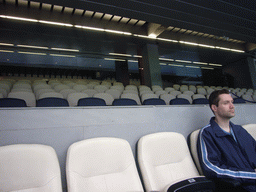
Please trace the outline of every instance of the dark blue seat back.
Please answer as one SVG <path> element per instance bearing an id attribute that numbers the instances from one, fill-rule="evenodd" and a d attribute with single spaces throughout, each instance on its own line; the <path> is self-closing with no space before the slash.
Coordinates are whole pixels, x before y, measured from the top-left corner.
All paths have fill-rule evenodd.
<path id="1" fill-rule="evenodd" d="M 16 98 L 1 98 L 0 101 L 0 107 L 27 107 L 26 102 L 24 100 Z"/>
<path id="2" fill-rule="evenodd" d="M 181 98 L 177 98 L 170 100 L 170 105 L 179 105 L 190 104 L 190 103 L 187 99 Z"/>
<path id="3" fill-rule="evenodd" d="M 106 103 L 104 99 L 91 97 L 86 97 L 88 98 L 83 98 L 78 100 L 78 106 L 106 106 Z"/>
<path id="4" fill-rule="evenodd" d="M 62 107 L 69 106 L 68 101 L 66 99 L 54 97 L 49 97 L 44 98 L 37 100 L 36 105 L 38 107 Z"/>
<path id="5" fill-rule="evenodd" d="M 145 99 L 142 104 L 143 105 L 166 105 L 165 101 L 163 99 L 157 98 L 152 98 L 148 99 Z"/>
<path id="6" fill-rule="evenodd" d="M 123 98 L 119 99 L 115 99 L 112 104 L 114 106 L 123 106 L 134 105 L 138 105 L 136 101 L 132 99 L 126 98 Z"/>
<path id="7" fill-rule="evenodd" d="M 240 98 L 234 98 L 234 103 L 246 103 L 244 99 Z"/>
<path id="8" fill-rule="evenodd" d="M 192 103 L 193 104 L 209 104 L 209 100 L 205 98 L 196 98 L 198 99 L 194 99 Z"/>

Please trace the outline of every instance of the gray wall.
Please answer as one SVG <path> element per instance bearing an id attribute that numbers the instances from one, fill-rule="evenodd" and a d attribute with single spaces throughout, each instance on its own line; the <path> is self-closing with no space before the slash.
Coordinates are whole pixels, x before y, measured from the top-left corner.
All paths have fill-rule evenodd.
<path id="1" fill-rule="evenodd" d="M 114 107 L 114 106 L 99 108 L 100 107 L 85 108 L 81 107 L 77 108 L 46 108 L 0 109 L 0 146 L 22 143 L 30 144 L 35 143 L 49 145 L 53 147 L 56 151 L 60 162 L 64 192 L 66 191 L 65 168 L 66 155 L 68 147 L 73 143 L 85 139 L 99 137 L 116 137 L 125 139 L 129 142 L 135 155 L 135 150 L 136 144 L 139 138 L 147 134 L 166 131 L 171 132 L 177 132 L 183 134 L 186 138 L 189 133 L 208 124 L 211 117 L 213 115 L 208 106 L 204 105 L 198 106 L 147 106 L 125 107 Z M 256 124 L 256 109 L 255 104 L 236 104 L 236 116 L 232 120 L 234 123 L 242 125 L 252 123 Z"/>

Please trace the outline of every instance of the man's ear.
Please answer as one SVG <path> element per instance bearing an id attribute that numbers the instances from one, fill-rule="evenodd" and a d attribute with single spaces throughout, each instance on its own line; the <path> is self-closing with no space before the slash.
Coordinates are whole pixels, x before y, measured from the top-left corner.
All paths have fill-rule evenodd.
<path id="1" fill-rule="evenodd" d="M 211 108 L 214 113 L 217 109 L 217 106 L 215 105 L 211 105 Z"/>

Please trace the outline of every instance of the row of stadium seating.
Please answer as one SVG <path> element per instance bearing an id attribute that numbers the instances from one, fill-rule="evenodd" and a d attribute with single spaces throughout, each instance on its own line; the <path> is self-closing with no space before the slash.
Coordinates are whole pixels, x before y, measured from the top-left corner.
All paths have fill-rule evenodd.
<path id="1" fill-rule="evenodd" d="M 66 176 L 68 192 L 87 191 L 93 192 L 100 191 L 136 191 L 140 192 L 147 191 L 163 191 L 165 192 L 178 190 L 181 187 L 185 191 L 192 191 L 192 190 L 213 192 L 216 184 L 204 177 L 198 160 L 198 156 L 196 148 L 197 139 L 199 130 L 194 130 L 188 137 L 188 143 L 182 134 L 174 132 L 158 132 L 143 136 L 138 140 L 137 151 L 138 168 L 130 145 L 125 139 L 110 137 L 100 137 L 88 139 L 76 142 L 70 145 L 67 152 L 66 165 Z M 14 144 L 0 147 L 0 168 L 1 176 L 0 187 L 1 191 L 11 191 L 28 190 L 32 189 L 37 191 L 60 192 L 62 191 L 61 173 L 58 158 L 55 150 L 51 147 L 46 145 L 32 144 Z M 249 124 L 242 126 L 256 139 L 255 129 L 256 124 Z M 230 184 L 225 186 L 225 190 L 228 191 Z M 138 172 L 142 173 L 142 183 Z M 192 180 L 194 182 L 187 182 Z"/>
<path id="2" fill-rule="evenodd" d="M 48 81 L 44 80 L 35 80 L 33 81 L 26 79 L 16 81 L 12 79 L 4 79 L 0 81 L 0 102 L 2 107 L 8 107 L 11 103 L 13 108 L 18 102 L 22 103 L 18 106 L 42 107 L 69 106 L 87 106 L 136 105 L 163 105 L 186 104 L 207 104 L 210 93 L 218 89 L 227 88 L 233 93 L 232 95 L 237 103 L 252 103 L 256 101 L 256 92 L 252 89 L 246 89 L 222 87 L 206 86 L 182 85 L 174 84 L 173 87 L 167 87 L 163 89 L 160 85 L 153 85 L 151 88 L 144 85 L 137 86 L 133 85 L 124 86 L 121 82 L 116 82 L 93 80 L 66 80 L 62 81 L 56 80 L 52 80 Z M 82 102 L 77 102 L 81 99 L 85 100 Z M 17 99 L 19 99 L 24 100 L 23 103 Z M 15 102 L 11 100 L 16 99 Z"/>

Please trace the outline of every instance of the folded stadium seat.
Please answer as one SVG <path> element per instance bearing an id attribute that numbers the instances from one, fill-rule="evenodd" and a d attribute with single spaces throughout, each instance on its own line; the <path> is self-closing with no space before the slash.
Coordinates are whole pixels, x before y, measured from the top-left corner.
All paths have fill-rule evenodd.
<path id="1" fill-rule="evenodd" d="M 191 105 L 192 103 L 192 97 L 189 95 L 183 94 L 179 94 L 181 95 L 177 95 L 177 98 L 183 98 L 188 100 Z"/>
<path id="2" fill-rule="evenodd" d="M 125 90 L 133 90 L 138 92 L 138 90 L 137 86 L 133 85 L 127 85 L 126 87 L 125 85 Z"/>
<path id="3" fill-rule="evenodd" d="M 49 85 L 45 83 L 41 83 L 43 84 L 37 84 L 33 86 L 34 93 L 35 92 L 36 92 L 41 89 L 49 89 L 53 88 Z"/>
<path id="4" fill-rule="evenodd" d="M 189 89 L 188 90 L 188 85 L 181 85 L 180 88 L 179 92 L 180 90 L 183 94 L 184 91 L 188 91 Z"/>
<path id="5" fill-rule="evenodd" d="M 192 104 L 209 104 L 209 100 L 206 98 L 196 98 L 198 99 L 193 99 Z"/>
<path id="6" fill-rule="evenodd" d="M 0 101 L 0 107 L 27 107 L 27 105 L 25 101 L 26 100 L 14 98 L 1 98 Z"/>
<path id="7" fill-rule="evenodd" d="M 71 93 L 76 93 L 77 91 L 73 89 L 63 89 L 59 92 L 62 94 L 65 99 L 67 99 L 68 95 Z"/>
<path id="8" fill-rule="evenodd" d="M 139 95 L 142 96 L 144 94 L 154 94 L 154 92 L 150 90 L 143 90 L 139 92 Z"/>
<path id="9" fill-rule="evenodd" d="M 201 94 L 196 94 L 192 95 L 192 97 L 193 101 L 195 99 L 202 98 L 206 98 L 206 96 Z"/>
<path id="10" fill-rule="evenodd" d="M 0 92 L 0 98 L 4 98 L 3 94 Z"/>
<path id="11" fill-rule="evenodd" d="M 77 106 L 106 106 L 106 103 L 104 99 L 92 97 L 88 97 L 86 98 L 82 98 L 78 100 L 78 102 Z"/>
<path id="12" fill-rule="evenodd" d="M 38 98 L 38 99 L 47 98 L 53 97 L 56 98 L 64 98 L 62 94 L 57 92 L 47 92 L 40 94 Z"/>
<path id="13" fill-rule="evenodd" d="M 172 87 L 166 87 L 164 90 L 168 93 L 172 92 L 170 91 L 174 91 L 176 90 Z"/>
<path id="14" fill-rule="evenodd" d="M 251 95 L 247 94 L 243 95 L 242 94 L 242 99 L 243 99 L 247 102 L 245 103 L 249 103 L 249 104 L 253 102 L 254 102 L 254 101 Z"/>
<path id="15" fill-rule="evenodd" d="M 188 99 L 183 98 L 177 98 L 170 100 L 170 105 L 186 105 L 191 103 L 187 100 Z"/>
<path id="16" fill-rule="evenodd" d="M 31 85 L 26 83 L 15 83 L 12 88 L 14 89 L 15 88 L 28 89 L 32 89 Z"/>
<path id="17" fill-rule="evenodd" d="M 68 101 L 67 100 L 63 98 L 51 97 L 45 97 L 47 98 L 43 98 L 36 101 L 36 107 L 68 107 L 69 105 Z"/>
<path id="18" fill-rule="evenodd" d="M 236 98 L 232 99 L 235 101 L 232 103 L 237 104 L 241 104 L 246 103 L 245 100 L 239 97 L 240 98 Z"/>
<path id="19" fill-rule="evenodd" d="M 245 129 L 246 129 L 249 134 L 256 140 L 256 124 L 246 124 L 241 126 Z"/>
<path id="20" fill-rule="evenodd" d="M 208 88 L 205 90 L 207 91 L 207 95 L 209 95 L 214 91 L 216 91 L 214 90 L 216 89 Z"/>
<path id="21" fill-rule="evenodd" d="M 57 92 L 53 89 L 51 88 L 49 89 L 40 89 L 34 92 L 37 100 L 38 98 L 39 100 L 40 95 L 44 93 L 55 92 Z"/>
<path id="22" fill-rule="evenodd" d="M 177 98 L 173 95 L 169 94 L 161 94 L 160 97 L 160 99 L 164 100 L 167 106 L 168 105 L 170 104 L 170 100 Z"/>
<path id="23" fill-rule="evenodd" d="M 80 99 L 89 97 L 88 94 L 84 93 L 76 92 L 77 93 L 72 93 L 68 94 L 67 99 L 67 100 L 69 104 L 69 106 L 73 107 L 78 105 L 79 98 Z"/>
<path id="24" fill-rule="evenodd" d="M 9 84 L 5 82 L 0 81 L 0 89 L 5 89 L 8 94 L 11 90 L 12 85 Z"/>
<path id="25" fill-rule="evenodd" d="M 194 92 L 192 91 L 185 91 L 181 94 L 185 94 L 190 96 L 194 95 Z"/>
<path id="26" fill-rule="evenodd" d="M 108 105 L 112 105 L 112 104 L 114 100 L 113 96 L 107 93 L 97 93 L 93 95 L 93 97 L 100 98 L 104 100 L 105 100 L 107 106 Z"/>
<path id="27" fill-rule="evenodd" d="M 140 85 L 139 88 L 139 92 L 146 91 L 152 91 L 151 88 L 145 85 Z"/>
<path id="28" fill-rule="evenodd" d="M 198 94 L 207 95 L 206 89 L 201 87 L 199 87 L 198 89 L 197 87 L 197 92 Z"/>
<path id="29" fill-rule="evenodd" d="M 134 105 L 138 105 L 136 101 L 132 99 L 125 98 L 121 98 L 119 99 L 115 99 L 112 104 L 114 106 L 123 106 Z"/>
<path id="30" fill-rule="evenodd" d="M 101 85 L 97 85 L 93 88 L 99 93 L 103 93 L 109 88 L 107 86 Z"/>
<path id="31" fill-rule="evenodd" d="M 240 91 L 235 94 L 239 97 L 240 97 L 245 93 Z"/>
<path id="32" fill-rule="evenodd" d="M 153 85 L 152 88 L 153 93 L 154 92 L 158 91 L 162 91 L 164 89 L 159 85 Z"/>
<path id="33" fill-rule="evenodd" d="M 81 141 L 75 143 L 70 146 L 67 153 L 66 170 L 67 184 L 69 192 L 76 192 L 80 191 L 97 192 L 101 191 L 118 192 L 126 191 L 135 192 L 143 192 L 143 189 L 136 166 L 133 154 L 130 146 L 127 141 L 122 139 L 102 137 L 98 138 L 89 139 Z"/>
<path id="34" fill-rule="evenodd" d="M 256 102 L 256 95 L 252 95 L 253 100 Z"/>
<path id="35" fill-rule="evenodd" d="M 138 94 L 132 93 L 122 93 L 124 94 L 120 94 L 122 95 L 119 97 L 124 98 L 132 99 L 136 101 L 138 105 L 141 105 L 141 102 Z"/>
<path id="36" fill-rule="evenodd" d="M 169 94 L 174 95 L 176 97 L 178 95 L 183 94 L 179 91 L 170 91 Z"/>
<path id="37" fill-rule="evenodd" d="M 193 91 L 191 92 L 196 93 L 197 88 L 193 85 L 189 85 L 189 91 Z"/>
<path id="38" fill-rule="evenodd" d="M 78 92 L 82 92 L 80 91 L 84 90 L 88 89 L 88 86 L 82 84 L 78 84 L 76 85 L 72 88 Z"/>
<path id="39" fill-rule="evenodd" d="M 114 99 L 119 99 L 121 95 L 121 91 L 116 89 L 108 89 L 104 92 L 111 95 L 112 95 Z"/>
<path id="40" fill-rule="evenodd" d="M 54 87 L 55 91 L 59 92 L 64 89 L 70 89 L 70 87 L 64 84 L 59 84 L 55 86 Z"/>
<path id="41" fill-rule="evenodd" d="M 176 91 L 179 91 L 180 89 L 180 85 L 176 84 L 174 84 L 173 87 Z"/>
<path id="42" fill-rule="evenodd" d="M 163 90 L 159 90 L 154 92 L 158 97 L 162 94 L 167 94 L 167 92 Z"/>
<path id="43" fill-rule="evenodd" d="M 194 163 L 192 159 L 184 136 L 178 133 L 170 132 L 161 132 L 147 135 L 139 139 L 137 147 L 137 153 L 139 166 L 142 176 L 145 188 L 147 192 L 153 191 L 170 192 L 179 192 L 183 191 L 187 192 L 198 191 L 213 191 L 214 185 L 211 181 L 207 180 L 204 176 L 200 176 Z"/>
<path id="44" fill-rule="evenodd" d="M 157 98 L 148 98 L 150 99 L 145 99 L 142 104 L 143 105 L 166 105 L 165 101 L 163 99 Z"/>
<path id="45" fill-rule="evenodd" d="M 14 98 L 21 99 L 25 100 L 27 106 L 30 107 L 35 107 L 36 105 L 36 103 L 35 94 L 31 92 L 11 92 L 8 94 L 8 98 Z"/>
<path id="46" fill-rule="evenodd" d="M 101 84 L 101 85 L 105 86 L 109 89 L 112 85 L 111 82 L 106 81 L 102 81 Z"/>
<path id="47" fill-rule="evenodd" d="M 83 90 L 80 92 L 88 94 L 89 97 L 93 97 L 94 94 L 98 93 L 96 90 L 92 89 L 87 89 Z"/>
<path id="48" fill-rule="evenodd" d="M 136 90 L 131 89 L 127 89 L 123 91 L 122 94 L 129 93 L 133 93 L 138 95 L 138 91 Z"/>
<path id="49" fill-rule="evenodd" d="M 19 192 L 23 191 L 44 192 L 62 192 L 61 177 L 60 171 L 60 167 L 56 152 L 52 147 L 44 145 L 30 144 L 18 144 L 14 145 L 2 146 L 0 148 L 0 191 L 14 191 Z"/>
<path id="50" fill-rule="evenodd" d="M 112 89 L 116 89 L 120 91 L 121 92 L 125 91 L 124 90 L 124 86 L 119 84 L 115 85 L 114 85 L 109 88 Z"/>
<path id="51" fill-rule="evenodd" d="M 143 104 L 144 100 L 152 98 L 159 98 L 156 94 L 149 92 L 147 92 L 141 95 L 141 100 Z"/>
<path id="52" fill-rule="evenodd" d="M 2 88 L 0 88 L 0 92 L 3 96 L 3 98 L 6 98 L 8 94 L 7 90 Z"/>

